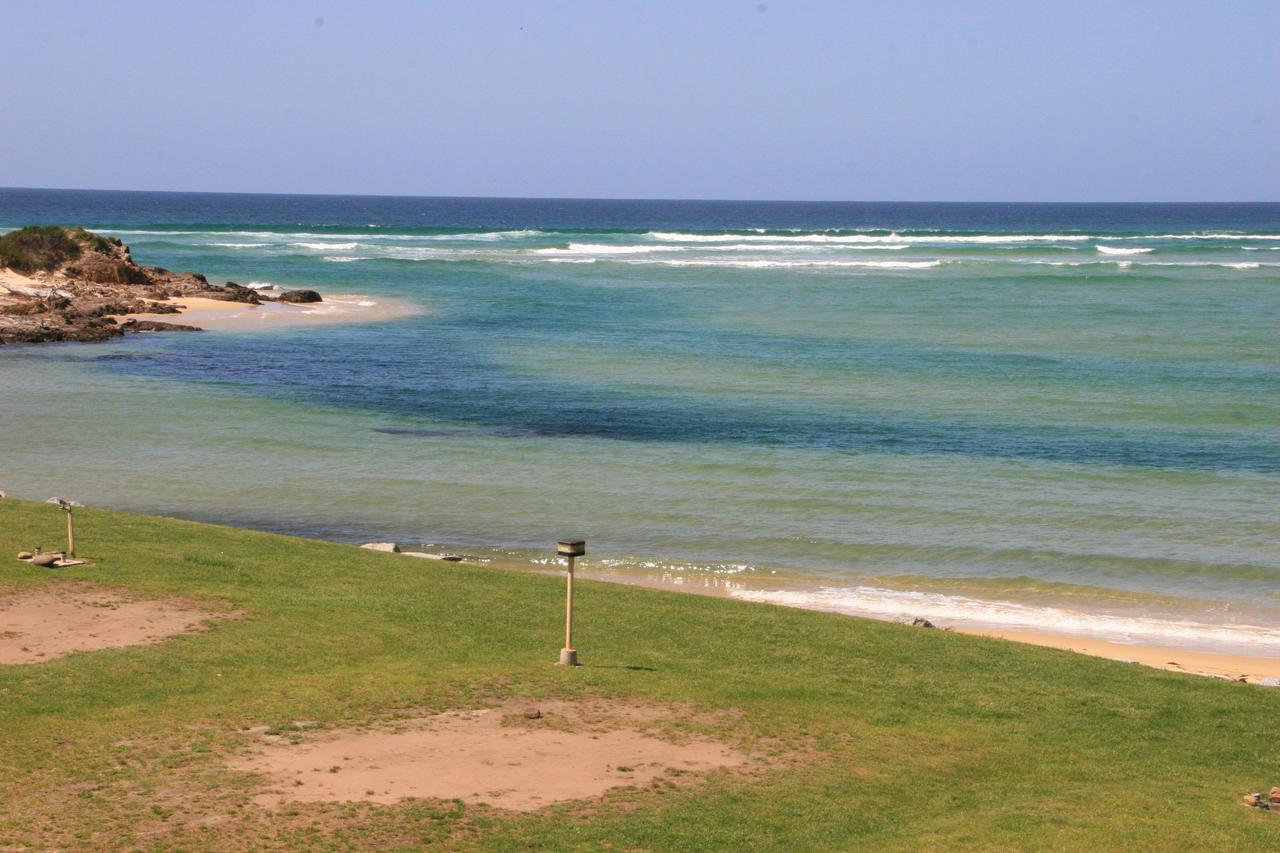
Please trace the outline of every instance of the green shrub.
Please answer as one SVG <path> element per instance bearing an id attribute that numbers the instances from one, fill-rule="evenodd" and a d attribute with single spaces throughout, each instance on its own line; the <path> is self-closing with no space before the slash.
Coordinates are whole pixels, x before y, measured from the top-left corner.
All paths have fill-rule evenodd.
<path id="1" fill-rule="evenodd" d="M 22 272 L 50 271 L 80 256 L 83 250 L 82 242 L 88 242 L 100 249 L 107 246 L 105 239 L 81 229 L 70 229 L 54 226 L 30 226 L 0 236 L 0 265 Z"/>

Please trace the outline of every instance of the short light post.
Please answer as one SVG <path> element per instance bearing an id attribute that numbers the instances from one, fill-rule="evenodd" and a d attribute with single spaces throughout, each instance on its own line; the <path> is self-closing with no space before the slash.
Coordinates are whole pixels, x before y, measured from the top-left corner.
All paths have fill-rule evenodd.
<path id="1" fill-rule="evenodd" d="M 567 559 L 567 586 L 565 636 L 565 647 L 561 650 L 558 664 L 562 666 L 577 666 L 578 662 L 572 636 L 573 624 L 573 603 L 574 569 L 575 558 L 585 554 L 585 542 L 581 540 L 560 540 L 557 545 L 557 555 Z"/>
<path id="2" fill-rule="evenodd" d="M 57 504 L 62 511 L 66 513 L 67 523 L 67 557 L 75 558 L 74 522 L 73 519 L 73 509 L 82 505 L 77 502 L 54 496 L 47 500 L 46 503 Z"/>

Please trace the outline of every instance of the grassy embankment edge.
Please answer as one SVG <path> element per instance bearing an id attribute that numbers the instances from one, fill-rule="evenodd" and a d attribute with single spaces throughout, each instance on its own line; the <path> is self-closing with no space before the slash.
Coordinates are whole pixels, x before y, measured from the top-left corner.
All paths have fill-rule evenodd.
<path id="1" fill-rule="evenodd" d="M 189 847 L 418 845 L 664 848 L 1003 848 L 1254 849 L 1280 846 L 1280 817 L 1240 807 L 1239 794 L 1280 782 L 1280 748 L 1270 730 L 1280 708 L 1280 690 L 1170 673 L 1003 641 L 800 610 L 602 583 L 579 584 L 576 632 L 583 668 L 557 669 L 564 587 L 556 577 L 374 553 L 343 545 L 96 509 L 77 510 L 78 548 L 94 565 L 50 572 L 12 560 L 18 548 L 59 546 L 65 519 L 53 506 L 0 500 L 0 593 L 81 580 L 146 596 L 182 597 L 243 616 L 153 645 L 80 654 L 36 665 L 0 667 L 0 794 L 10 806 L 0 818 L 0 845 Z M 598 801 L 519 815 L 457 803 L 331 804 L 268 812 L 251 803 L 259 780 L 227 769 L 223 759 L 244 749 L 247 727 L 314 719 L 320 727 L 357 726 L 455 708 L 487 706 L 511 697 L 627 697 L 708 712 L 687 725 L 774 760 L 770 770 L 717 773 L 694 785 L 618 791 Z"/>

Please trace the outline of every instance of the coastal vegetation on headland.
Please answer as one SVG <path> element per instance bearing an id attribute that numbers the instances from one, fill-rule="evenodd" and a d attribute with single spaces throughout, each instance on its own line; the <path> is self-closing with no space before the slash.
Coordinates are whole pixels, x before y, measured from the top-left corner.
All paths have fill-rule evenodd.
<path id="1" fill-rule="evenodd" d="M 0 236 L 0 266 L 7 267 L 21 273 L 46 272 L 52 271 L 81 255 L 86 244 L 101 252 L 109 251 L 109 244 L 106 239 L 80 228 L 63 228 L 55 226 L 29 226 Z"/>
<path id="2" fill-rule="evenodd" d="M 1166 672 L 1015 643 L 815 612 L 601 583 L 580 583 L 574 630 L 582 668 L 554 667 L 562 634 L 563 582 L 554 577 L 371 552 L 337 544 L 93 509 L 76 510 L 78 554 L 90 564 L 51 571 L 12 560 L 15 551 L 60 543 L 65 522 L 55 506 L 0 500 L 1 587 L 6 597 L 31 589 L 67 590 L 77 583 L 238 613 L 201 631 L 148 645 L 81 653 L 33 664 L 0 666 L 1 846 L 165 849 L 419 847 L 582 849 L 1275 849 L 1280 843 L 1280 816 L 1241 806 L 1241 795 L 1280 781 L 1280 751 L 1268 725 L 1280 708 L 1280 690 Z M 687 734 L 714 738 L 757 758 L 752 764 L 689 779 L 664 775 L 660 782 L 522 813 L 457 801 L 311 802 L 269 810 L 253 800 L 269 783 L 230 764 L 257 730 L 301 749 L 328 730 L 387 724 L 452 709 L 491 707 L 514 699 L 534 705 L 591 698 L 679 709 Z"/>
<path id="3" fill-rule="evenodd" d="M 151 315 L 179 314 L 184 306 L 172 300 L 192 297 L 258 305 L 264 296 L 256 290 L 231 282 L 214 286 L 200 273 L 174 273 L 159 267 L 140 265 L 133 260 L 129 247 L 117 238 L 107 238 L 81 228 L 50 226 L 29 226 L 0 236 L 0 344 L 63 341 L 99 342 L 131 332 L 158 331 L 196 331 L 196 326 L 127 317 L 134 314 Z M 285 291 L 276 298 L 283 302 L 317 302 L 321 296 L 310 290 Z"/>

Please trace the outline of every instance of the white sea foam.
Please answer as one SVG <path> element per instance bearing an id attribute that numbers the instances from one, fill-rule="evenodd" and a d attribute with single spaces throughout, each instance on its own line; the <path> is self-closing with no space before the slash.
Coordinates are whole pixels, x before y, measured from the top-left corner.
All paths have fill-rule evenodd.
<path id="1" fill-rule="evenodd" d="M 216 242 L 208 245 L 215 247 L 224 248 L 246 249 L 249 248 L 264 248 L 270 244 L 260 243 L 254 243 Z"/>
<path id="2" fill-rule="evenodd" d="M 1275 267 L 1280 265 L 1276 264 L 1263 264 L 1259 262 L 1222 262 L 1200 261 L 1185 261 L 1183 262 L 1151 262 L 1143 263 L 1142 266 L 1157 267 L 1210 267 L 1245 270 L 1257 269 L 1264 266 L 1269 267 Z"/>
<path id="3" fill-rule="evenodd" d="M 602 255 L 646 253 L 668 251 L 682 251 L 684 247 L 668 246 L 569 243 L 567 248 L 553 247 L 534 249 L 533 254 L 554 256 L 567 254 L 571 255 L 582 254 Z"/>
<path id="4" fill-rule="evenodd" d="M 1152 253 L 1154 248 L 1140 248 L 1136 247 L 1132 248 L 1114 247 L 1099 245 L 1096 248 L 1099 253 L 1107 255 L 1139 255 Z"/>
<path id="5" fill-rule="evenodd" d="M 473 241 L 488 242 L 515 240 L 541 235 L 546 232 L 533 229 L 432 234 L 391 234 L 361 235 L 327 235 L 337 237 L 353 236 L 363 240 L 382 241 L 469 242 Z"/>
<path id="6" fill-rule="evenodd" d="M 450 239 L 463 240 L 468 239 L 489 241 L 494 240 L 504 240 L 525 238 L 541 234 L 542 231 L 531 229 L 523 229 L 519 230 L 513 230 L 489 232 L 479 232 L 468 234 L 446 235 L 433 235 L 433 239 Z"/>
<path id="7" fill-rule="evenodd" d="M 248 238 L 285 243 L 303 241 L 330 240 L 391 241 L 482 241 L 486 242 L 518 239 L 540 235 L 547 232 L 531 229 L 436 234 L 391 234 L 349 233 L 287 232 L 252 230 L 223 231 L 219 230 L 174 230 L 118 229 L 94 227 L 90 229 L 109 235 L 130 236 L 201 236 L 213 238 Z"/>
<path id="8" fill-rule="evenodd" d="M 366 235 L 349 235 L 354 237 L 379 241 L 387 241 L 466 242 L 473 241 L 488 242 L 514 240 L 537 236 L 546 233 L 535 229 L 431 234 L 388 234 Z M 343 237 L 348 235 L 329 235 L 337 237 Z"/>
<path id="9" fill-rule="evenodd" d="M 1126 237 L 1104 237 L 1104 239 L 1172 240 L 1280 240 L 1280 234 L 1253 234 L 1232 232 L 1228 233 L 1219 233 L 1196 232 L 1192 233 L 1130 236 Z"/>
<path id="10" fill-rule="evenodd" d="M 1226 647 L 1258 653 L 1280 654 L 1280 630 L 1257 626 L 1210 623 L 1143 616 L 1096 613 L 1002 601 L 989 601 L 960 596 L 859 586 L 855 587 L 824 587 L 812 590 L 733 590 L 730 595 L 741 599 L 892 620 L 922 617 L 946 627 L 956 625 L 1036 631 L 1103 638 L 1119 642 L 1191 645 Z"/>
<path id="11" fill-rule="evenodd" d="M 745 260 L 717 259 L 693 260 L 665 260 L 629 261 L 627 263 L 643 264 L 647 263 L 679 267 L 719 267 L 752 269 L 767 268 L 809 268 L 813 267 L 834 268 L 858 268 L 892 270 L 925 269 L 941 266 L 941 260 L 912 261 L 830 260 L 767 260 L 763 259 Z"/>
<path id="12" fill-rule="evenodd" d="M 335 243 L 303 242 L 293 242 L 288 245 L 294 247 L 318 250 L 322 251 L 331 250 L 343 251 L 355 249 L 359 245 L 355 242 Z"/>
<path id="13" fill-rule="evenodd" d="M 905 244 L 838 245 L 794 243 L 741 243 L 698 245 L 569 243 L 567 247 L 546 247 L 529 250 L 531 254 L 550 256 L 579 254 L 608 255 L 689 252 L 779 252 L 850 251 L 895 251 L 910 248 Z"/>
<path id="14" fill-rule="evenodd" d="M 1123 268 L 1134 266 L 1145 268 L 1199 268 L 1210 267 L 1247 270 L 1257 269 L 1264 266 L 1269 267 L 1280 265 L 1255 262 L 1221 262 L 1199 261 L 1161 261 L 1139 262 L 1125 260 L 1121 261 L 1064 261 L 1030 260 L 1020 262 L 1029 264 L 1061 267 L 1096 266 L 1117 266 Z"/>
<path id="15" fill-rule="evenodd" d="M 1021 260 L 1013 263 L 1030 264 L 1040 266 L 1065 267 L 1097 267 L 1110 268 L 1117 267 L 1126 268 L 1133 265 L 1134 261 L 1108 260 L 1057 261 L 1039 260 Z M 1147 264 L 1139 264 L 1145 266 Z"/>
<path id="16" fill-rule="evenodd" d="M 963 235 L 928 234 L 902 234 L 895 232 L 881 235 L 860 234 L 799 233 L 794 235 L 744 234 L 710 234 L 649 231 L 649 237 L 657 241 L 691 243 L 755 242 L 856 244 L 1012 244 L 1046 242 L 1073 242 L 1097 239 L 1091 235 L 1069 234 L 985 234 Z"/>
<path id="17" fill-rule="evenodd" d="M 839 231 L 810 231 L 790 230 L 785 233 L 769 233 L 763 229 L 755 229 L 750 233 L 698 233 L 651 231 L 646 235 L 649 239 L 667 242 L 791 242 L 846 243 L 992 243 L 1076 242 L 1089 240 L 1124 241 L 1212 240 L 1231 241 L 1280 241 L 1280 234 L 1229 232 L 1205 232 L 1123 235 L 1101 234 L 1012 234 L 994 233 L 965 235 L 936 233 L 921 229 L 905 234 L 895 232 L 880 234 Z M 258 230 L 128 229 L 90 226 L 91 230 L 111 235 L 130 236 L 203 236 L 211 238 L 249 238 L 283 242 L 310 240 L 445 241 L 491 241 L 514 240 L 554 233 L 537 229 L 523 229 L 433 234 L 287 232 Z"/>
<path id="18" fill-rule="evenodd" d="M 372 259 L 366 256 L 325 256 L 321 259 L 326 262 L 337 263 L 346 263 Z"/>

